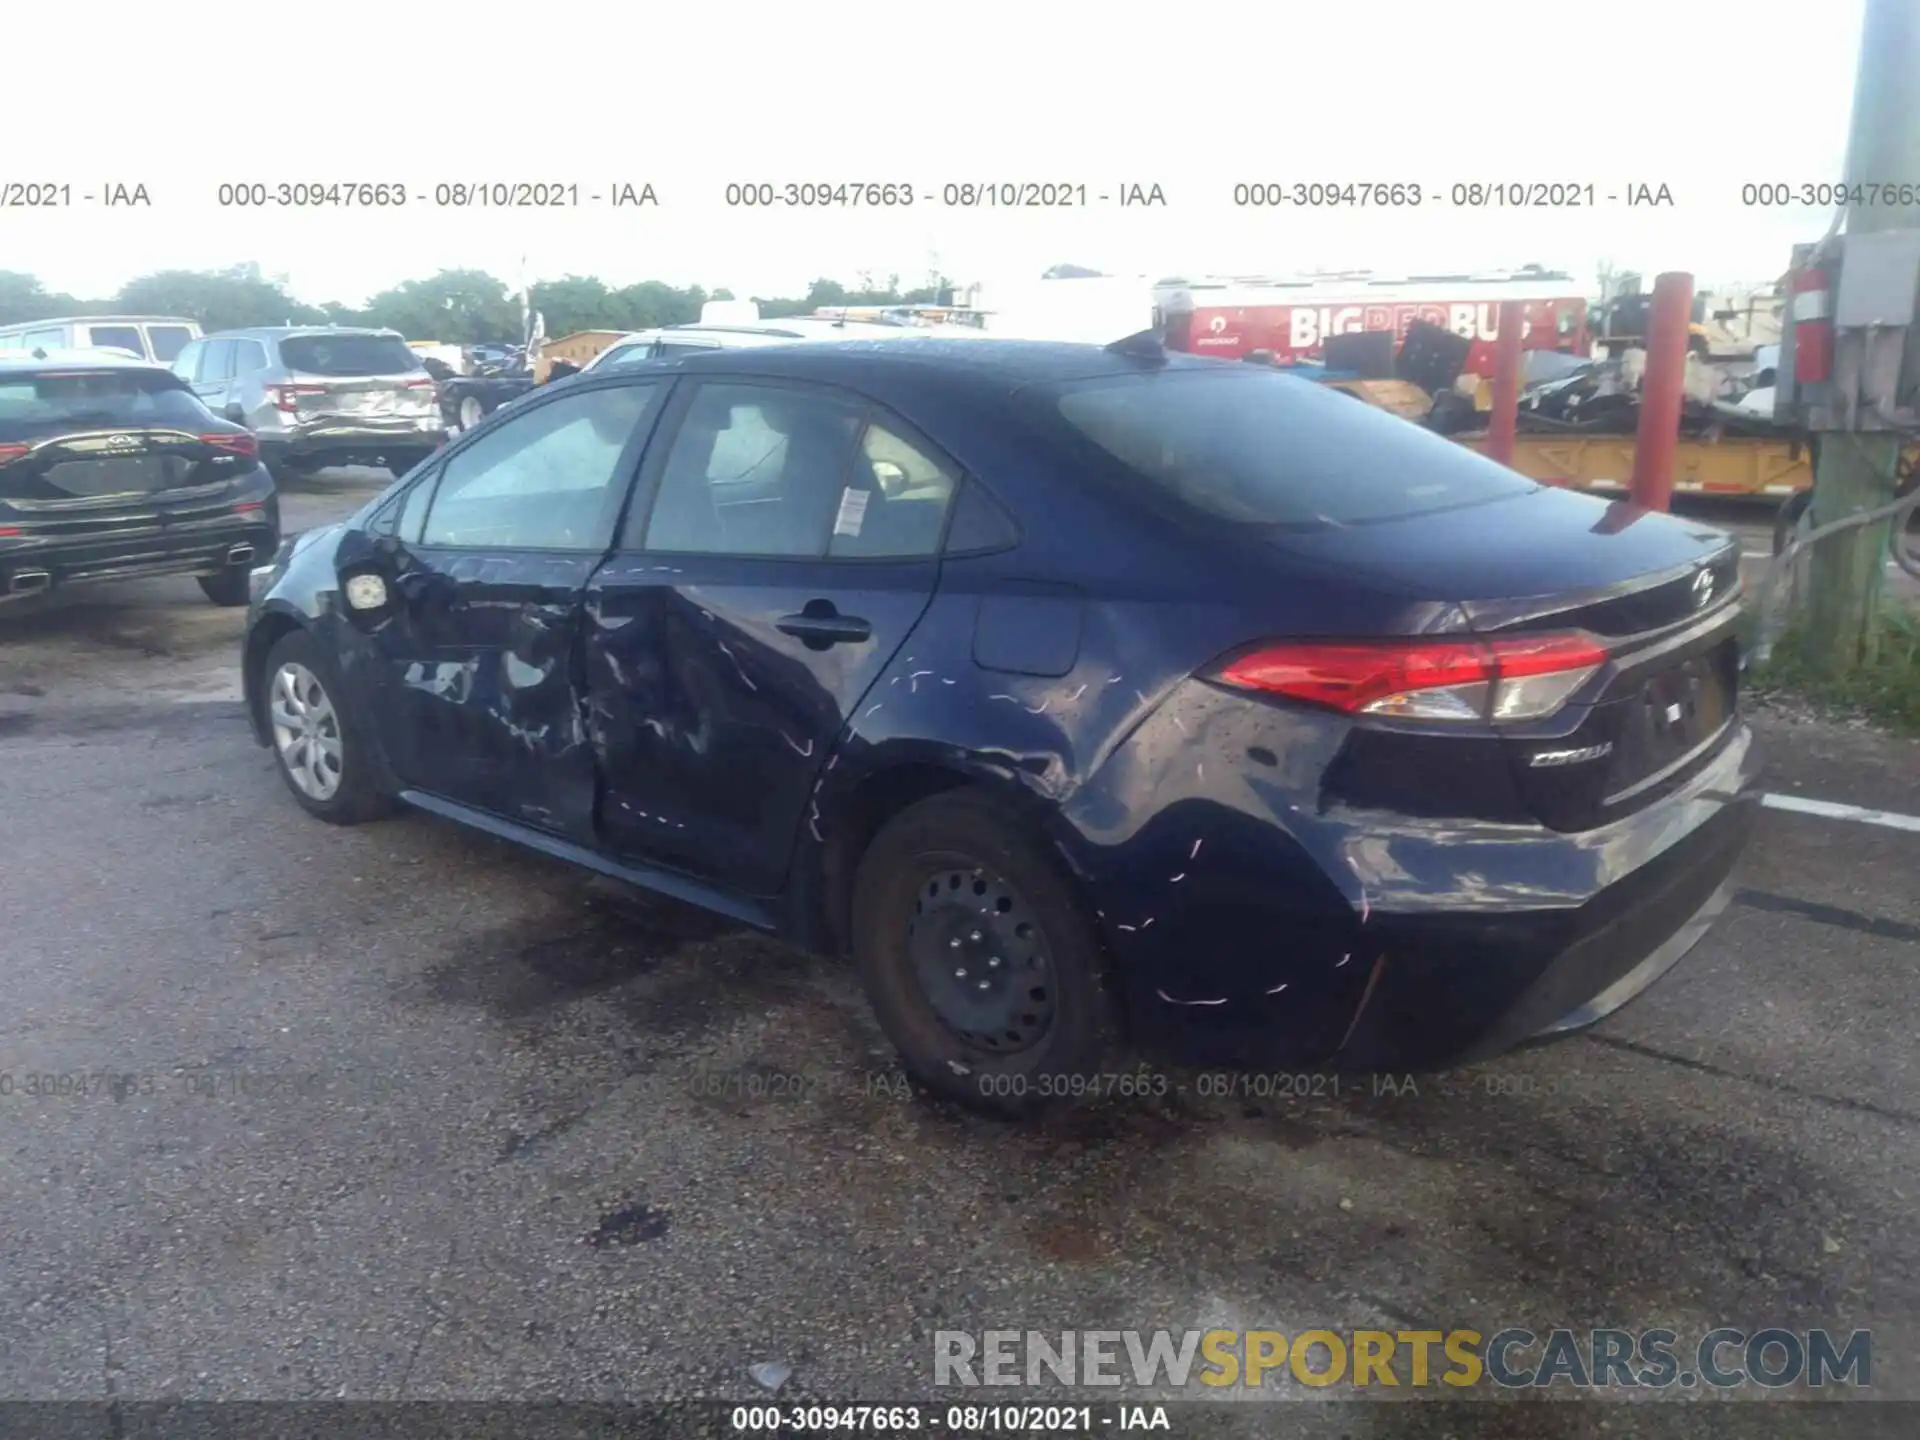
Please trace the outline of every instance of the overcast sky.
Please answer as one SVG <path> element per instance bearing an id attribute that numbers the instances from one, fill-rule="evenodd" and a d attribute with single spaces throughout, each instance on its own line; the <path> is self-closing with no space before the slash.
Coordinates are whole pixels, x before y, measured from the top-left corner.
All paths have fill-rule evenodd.
<path id="1" fill-rule="evenodd" d="M 1539 264 L 1691 270 L 1702 283 L 1777 276 L 1795 239 L 1818 238 L 1826 212 L 1742 208 L 1742 183 L 1840 179 L 1859 25 L 1859 0 L 1793 8 L 1767 0 L 1616 0 L 1605 6 L 1486 0 L 1464 6 L 1385 0 L 1363 5 L 1182 3 L 1177 5 L 767 3 L 367 4 L 252 6 L 232 15 L 144 3 L 48 6 L 13 0 L 8 50 L 68 61 L 10 66 L 0 181 L 70 182 L 71 210 L 0 210 L 0 268 L 35 272 L 51 287 L 93 297 L 151 270 L 257 261 L 306 301 L 357 301 L 400 280 L 458 266 L 541 279 L 576 272 L 620 284 L 651 278 L 763 294 L 798 293 L 814 275 L 999 280 L 1065 262 L 1160 275 L 1356 267 L 1401 272 Z M 1516 213 L 1431 203 L 1405 211 L 1243 210 L 1232 204 L 1236 181 L 1408 181 L 1445 195 L 1456 182 L 1547 181 L 1596 186 L 1598 208 Z M 227 181 L 401 181 L 418 199 L 391 211 L 223 210 L 217 188 Z M 938 204 L 944 184 L 1008 181 L 1085 183 L 1091 195 L 1158 183 L 1169 203 L 1152 209 L 956 210 Z M 909 182 L 925 199 L 904 210 L 744 211 L 726 206 L 729 181 Z M 541 180 L 579 185 L 582 206 L 538 211 L 435 208 L 436 184 Z M 79 199 L 113 181 L 147 186 L 152 208 L 107 211 Z M 621 210 L 584 200 L 621 182 L 654 185 L 659 207 Z M 1672 208 L 1628 208 L 1629 186 L 1670 187 Z"/>

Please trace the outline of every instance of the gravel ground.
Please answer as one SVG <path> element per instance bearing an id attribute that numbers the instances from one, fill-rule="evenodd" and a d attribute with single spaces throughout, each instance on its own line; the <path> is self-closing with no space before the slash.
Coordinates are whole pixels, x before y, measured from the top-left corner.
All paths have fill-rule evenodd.
<path id="1" fill-rule="evenodd" d="M 1190 1074 L 1164 1099 L 1106 1105 L 1036 1129 L 986 1121 L 912 1097 L 844 969 L 420 816 L 342 832 L 303 817 L 245 731 L 235 688 L 238 613 L 207 606 L 190 580 L 167 579 L 0 612 L 0 1074 L 16 1077 L 0 1108 L 0 1399 L 646 1399 L 759 1396 L 751 1365 L 791 1366 L 781 1400 L 927 1397 L 935 1329 L 1437 1328 L 1873 1327 L 1880 1397 L 1920 1398 L 1910 1365 L 1920 1306 L 1920 1083 L 1912 1005 L 1920 946 L 1920 835 L 1769 811 L 1742 878 L 1743 897 L 1685 965 L 1593 1035 L 1403 1089 L 1358 1082 L 1313 1098 L 1205 1098 Z M 1762 715 L 1776 790 L 1920 814 L 1920 747 L 1860 729 Z M 291 528 L 351 509 L 373 480 L 348 475 L 288 497 Z M 1405 1407 L 1345 1407 L 1342 1434 L 1411 1434 Z M 121 1084 L 29 1097 L 24 1076 L 113 1074 Z"/>

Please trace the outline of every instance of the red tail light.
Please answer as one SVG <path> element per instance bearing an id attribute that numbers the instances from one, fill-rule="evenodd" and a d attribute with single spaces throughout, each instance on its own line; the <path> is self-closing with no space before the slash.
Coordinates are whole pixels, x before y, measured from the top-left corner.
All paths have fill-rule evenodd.
<path id="1" fill-rule="evenodd" d="M 325 387 L 309 385 L 276 385 L 269 387 L 275 407 L 282 412 L 293 413 L 297 408 L 298 397 L 322 395 L 326 393 Z"/>
<path id="2" fill-rule="evenodd" d="M 1242 656 L 1220 669 L 1217 678 L 1234 687 L 1276 694 L 1353 714 L 1428 720 L 1480 721 L 1536 719 L 1555 712 L 1609 657 L 1606 649 L 1579 633 L 1488 640 L 1276 644 Z"/>
<path id="3" fill-rule="evenodd" d="M 240 514 L 252 514 L 260 512 L 264 509 L 264 502 L 241 502 L 233 505 L 233 512 Z"/>
<path id="4" fill-rule="evenodd" d="M 29 451 L 31 447 L 23 444 L 0 444 L 0 466 L 8 464 L 25 456 Z"/>
<path id="5" fill-rule="evenodd" d="M 250 433 L 243 432 L 230 434 L 208 434 L 198 437 L 202 444 L 244 458 L 258 458 L 259 448 L 257 437 Z"/>
<path id="6" fill-rule="evenodd" d="M 418 379 L 411 379 L 405 382 L 405 388 L 410 390 L 425 389 L 431 390 L 435 388 L 435 382 L 430 378 L 422 378 Z"/>

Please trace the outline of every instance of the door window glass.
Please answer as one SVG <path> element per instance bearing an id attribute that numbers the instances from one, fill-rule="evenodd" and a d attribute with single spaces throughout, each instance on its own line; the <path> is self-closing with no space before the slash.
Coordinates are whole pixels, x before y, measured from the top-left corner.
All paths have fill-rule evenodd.
<path id="1" fill-rule="evenodd" d="M 150 325 L 145 328 L 154 359 L 164 363 L 172 362 L 192 339 L 192 331 L 185 326 L 167 325 Z"/>
<path id="2" fill-rule="evenodd" d="M 914 557 L 932 555 L 940 549 L 941 533 L 956 484 L 952 470 L 918 445 L 878 422 L 868 425 L 857 448 L 847 500 L 836 515 L 828 554 L 833 558 Z"/>
<path id="3" fill-rule="evenodd" d="M 138 326 L 95 325 L 90 327 L 90 347 L 123 350 L 138 358 L 148 358 L 142 334 Z"/>
<path id="4" fill-rule="evenodd" d="M 716 384 L 700 386 L 672 443 L 645 535 L 644 548 L 654 551 L 798 557 L 823 557 L 838 518 L 852 501 L 853 458 L 864 415 L 862 406 L 821 392 L 770 386 Z"/>
<path id="5" fill-rule="evenodd" d="M 436 545 L 581 550 L 604 549 L 624 488 L 625 468 L 619 463 L 661 387 L 648 384 L 588 390 L 526 408 L 447 459 L 426 520 L 421 542 Z"/>
<path id="6" fill-rule="evenodd" d="M 213 340 L 208 342 L 200 364 L 196 382 L 201 385 L 224 382 L 232 377 L 235 346 L 234 340 Z"/>

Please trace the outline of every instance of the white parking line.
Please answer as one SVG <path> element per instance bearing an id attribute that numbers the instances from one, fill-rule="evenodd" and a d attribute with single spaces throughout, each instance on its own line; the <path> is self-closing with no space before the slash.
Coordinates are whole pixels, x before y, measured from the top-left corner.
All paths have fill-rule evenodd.
<path id="1" fill-rule="evenodd" d="M 1813 799 L 1769 793 L 1762 796 L 1762 804 L 1768 808 L 1831 819 L 1852 821 L 1912 832 L 1920 834 L 1920 817 Z"/>

